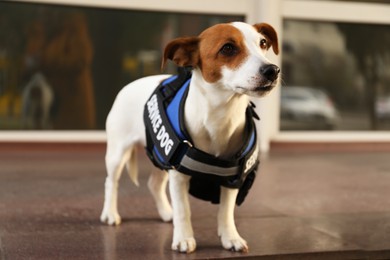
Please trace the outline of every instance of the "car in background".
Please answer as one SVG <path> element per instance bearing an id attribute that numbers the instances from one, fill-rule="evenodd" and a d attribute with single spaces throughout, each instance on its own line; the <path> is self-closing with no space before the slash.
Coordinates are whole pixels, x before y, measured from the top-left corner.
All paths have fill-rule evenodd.
<path id="1" fill-rule="evenodd" d="M 380 97 L 377 99 L 376 106 L 376 115 L 378 119 L 383 120 L 390 120 L 390 96 L 386 96 L 384 97 Z"/>
<path id="2" fill-rule="evenodd" d="M 292 86 L 285 86 L 281 88 L 281 130 L 331 130 L 336 129 L 339 121 L 339 114 L 332 101 L 328 95 L 323 90 L 308 87 Z"/>

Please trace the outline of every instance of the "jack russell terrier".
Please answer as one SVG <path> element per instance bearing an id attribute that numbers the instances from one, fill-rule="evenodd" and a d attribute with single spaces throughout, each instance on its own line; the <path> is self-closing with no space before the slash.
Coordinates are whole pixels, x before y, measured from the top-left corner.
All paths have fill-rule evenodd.
<path id="1" fill-rule="evenodd" d="M 218 234 L 225 249 L 244 252 L 248 251 L 247 243 L 239 234 L 235 226 L 234 215 L 235 204 L 241 204 L 253 181 L 258 162 L 258 152 L 255 129 L 252 117 L 257 117 L 248 96 L 261 97 L 267 94 L 277 85 L 280 69 L 265 58 L 265 54 L 271 46 L 276 55 L 279 51 L 277 35 L 273 27 L 265 23 L 251 25 L 240 22 L 232 23 L 215 25 L 205 30 L 197 37 L 186 37 L 173 40 L 165 47 L 162 68 L 169 58 L 180 67 L 191 68 L 192 72 L 177 76 L 159 75 L 142 78 L 124 87 L 117 96 L 106 122 L 107 140 L 106 165 L 108 175 L 105 182 L 105 199 L 100 221 L 116 226 L 122 222 L 117 210 L 118 182 L 125 164 L 133 182 L 138 186 L 136 146 L 140 144 L 147 147 L 148 155 L 161 170 L 155 171 L 149 176 L 148 187 L 155 201 L 158 212 L 163 221 L 173 221 L 173 236 L 172 249 L 181 252 L 189 253 L 194 251 L 196 247 L 191 220 L 188 192 L 196 197 L 220 204 L 218 214 Z M 165 192 L 168 178 L 172 207 Z M 178 87 L 178 82 L 184 83 L 184 87 Z"/>

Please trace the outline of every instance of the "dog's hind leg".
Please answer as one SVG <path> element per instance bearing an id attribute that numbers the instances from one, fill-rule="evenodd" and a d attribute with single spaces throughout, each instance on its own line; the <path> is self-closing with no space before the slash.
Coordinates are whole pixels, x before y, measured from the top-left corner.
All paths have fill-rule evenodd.
<path id="1" fill-rule="evenodd" d="M 110 225 L 118 225 L 122 222 L 119 214 L 117 205 L 118 193 L 118 185 L 120 177 L 123 171 L 124 166 L 127 161 L 129 161 L 132 151 L 132 149 L 128 149 L 124 150 L 121 149 L 117 150 L 112 150 L 108 143 L 106 158 L 107 177 L 105 183 L 105 194 L 104 205 L 103 210 L 100 217 L 101 221 L 106 223 Z"/>
<path id="2" fill-rule="evenodd" d="M 221 187 L 221 194 L 220 205 L 218 213 L 218 234 L 221 238 L 222 245 L 225 249 L 230 250 L 236 251 L 247 252 L 248 250 L 247 242 L 240 236 L 237 230 L 234 219 L 234 211 L 236 199 L 238 193 L 238 189 L 232 189 Z"/>
<path id="3" fill-rule="evenodd" d="M 168 180 L 168 174 L 166 171 L 162 171 L 157 169 L 154 169 L 151 174 L 148 181 L 148 187 L 155 201 L 159 215 L 164 222 L 172 221 L 172 208 L 168 200 L 166 189 L 167 184 Z"/>
<path id="4" fill-rule="evenodd" d="M 129 156 L 124 158 L 128 158 L 128 160 L 126 162 L 126 166 L 128 174 L 129 174 L 130 178 L 137 187 L 139 186 L 138 177 L 138 162 L 137 149 L 138 148 L 134 147 L 133 148 L 129 150 Z"/>

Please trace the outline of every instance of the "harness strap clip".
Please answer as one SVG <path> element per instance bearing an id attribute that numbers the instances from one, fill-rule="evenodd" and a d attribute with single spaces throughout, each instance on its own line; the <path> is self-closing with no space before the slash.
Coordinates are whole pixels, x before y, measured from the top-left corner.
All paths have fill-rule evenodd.
<path id="1" fill-rule="evenodd" d="M 190 148 L 193 148 L 193 144 L 189 141 L 187 140 L 183 140 L 183 143 L 187 144 Z"/>

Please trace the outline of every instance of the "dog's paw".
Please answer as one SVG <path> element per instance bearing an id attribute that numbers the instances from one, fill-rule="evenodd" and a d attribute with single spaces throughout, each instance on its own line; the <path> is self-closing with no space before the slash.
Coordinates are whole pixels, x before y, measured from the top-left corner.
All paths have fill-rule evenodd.
<path id="1" fill-rule="evenodd" d="M 174 241 L 172 244 L 172 250 L 174 250 L 183 253 L 190 253 L 195 251 L 196 247 L 196 242 L 194 238 L 192 237 L 190 238 L 183 239 L 179 241 Z"/>
<path id="2" fill-rule="evenodd" d="M 105 223 L 109 225 L 119 225 L 121 222 L 121 218 L 118 212 L 111 212 L 103 211 L 100 217 L 101 222 Z"/>
<path id="3" fill-rule="evenodd" d="M 249 249 L 246 241 L 238 235 L 238 236 L 233 237 L 229 237 L 221 236 L 221 238 L 222 246 L 226 249 L 231 251 L 240 252 L 248 252 Z"/>

